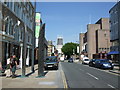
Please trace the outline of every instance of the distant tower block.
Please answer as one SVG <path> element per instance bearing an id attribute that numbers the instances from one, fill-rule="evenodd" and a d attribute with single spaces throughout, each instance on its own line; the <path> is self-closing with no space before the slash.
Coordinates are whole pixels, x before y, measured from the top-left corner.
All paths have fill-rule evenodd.
<path id="1" fill-rule="evenodd" d="M 63 38 L 61 37 L 57 37 L 57 45 L 63 45 Z"/>
<path id="2" fill-rule="evenodd" d="M 59 54 L 63 54 L 62 53 L 61 49 L 63 45 L 63 37 L 57 37 L 57 49 Z"/>

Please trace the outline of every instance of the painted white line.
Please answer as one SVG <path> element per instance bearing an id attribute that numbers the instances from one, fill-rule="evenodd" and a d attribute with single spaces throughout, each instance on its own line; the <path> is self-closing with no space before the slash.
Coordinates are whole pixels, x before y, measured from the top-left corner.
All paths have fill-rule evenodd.
<path id="1" fill-rule="evenodd" d="M 54 85 L 56 83 L 54 82 L 40 82 L 37 84 L 42 85 Z"/>
<path id="2" fill-rule="evenodd" d="M 113 85 L 107 84 L 109 87 L 114 88 L 116 87 L 111 86 Z"/>
<path id="3" fill-rule="evenodd" d="M 113 75 L 120 76 L 119 74 L 109 72 L 108 70 L 102 70 L 94 67 L 90 67 L 86 65 L 83 65 L 83 66 L 91 68 L 97 70 L 108 73 Z"/>
<path id="4" fill-rule="evenodd" d="M 97 80 L 100 80 L 98 78 L 93 75 L 89 73 L 86 73 Z"/>

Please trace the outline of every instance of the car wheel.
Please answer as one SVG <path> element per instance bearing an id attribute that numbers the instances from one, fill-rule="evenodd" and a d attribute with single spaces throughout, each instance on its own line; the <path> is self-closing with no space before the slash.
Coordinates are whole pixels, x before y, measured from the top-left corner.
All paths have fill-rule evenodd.
<path id="1" fill-rule="evenodd" d="M 113 70 L 113 67 L 110 69 Z"/>
<path id="2" fill-rule="evenodd" d="M 58 70 L 58 67 L 56 67 L 56 70 Z"/>
<path id="3" fill-rule="evenodd" d="M 44 69 L 47 70 L 46 66 Z"/>
<path id="4" fill-rule="evenodd" d="M 97 68 L 96 64 L 95 67 L 96 68 Z"/>

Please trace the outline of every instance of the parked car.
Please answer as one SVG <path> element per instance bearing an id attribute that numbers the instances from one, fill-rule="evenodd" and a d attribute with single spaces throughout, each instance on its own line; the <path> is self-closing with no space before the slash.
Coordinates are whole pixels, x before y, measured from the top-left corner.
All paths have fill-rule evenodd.
<path id="1" fill-rule="evenodd" d="M 47 57 L 44 63 L 44 67 L 45 69 L 52 68 L 58 69 L 58 66 L 59 62 L 57 56 L 51 56 Z"/>
<path id="2" fill-rule="evenodd" d="M 89 60 L 90 61 L 88 57 L 84 57 L 82 61 L 82 64 L 89 64 Z"/>
<path id="3" fill-rule="evenodd" d="M 69 58 L 68 61 L 68 62 L 72 62 L 73 64 L 73 58 Z"/>
<path id="4" fill-rule="evenodd" d="M 110 60 L 106 59 L 97 59 L 95 62 L 95 66 L 96 68 L 107 69 L 113 69 L 114 68 L 114 64 L 111 63 Z"/>
<path id="5" fill-rule="evenodd" d="M 89 62 L 89 66 L 94 67 L 95 65 L 95 61 L 98 59 L 91 59 Z"/>

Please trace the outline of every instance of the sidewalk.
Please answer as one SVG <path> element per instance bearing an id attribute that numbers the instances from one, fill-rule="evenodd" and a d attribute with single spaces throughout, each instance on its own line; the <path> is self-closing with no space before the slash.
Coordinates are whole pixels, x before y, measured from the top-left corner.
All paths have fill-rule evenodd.
<path id="1" fill-rule="evenodd" d="M 115 73 L 120 75 L 120 68 L 119 70 L 120 67 L 118 66 L 114 66 L 114 69 L 113 70 L 109 70 L 109 72 Z"/>
<path id="2" fill-rule="evenodd" d="M 31 73 L 30 70 L 31 72 L 31 67 L 27 67 L 26 70 L 26 75 L 27 75 L 29 76 L 24 78 L 18 77 L 16 78 L 12 78 L 0 77 L 1 78 L 2 78 L 2 88 L 64 88 L 64 78 L 62 74 L 64 73 L 60 71 L 62 70 L 61 69 L 57 70 L 55 70 L 45 71 L 46 74 L 45 77 L 40 78 L 36 78 L 38 75 L 38 69 L 37 71 L 38 65 L 35 65 L 35 73 Z M 20 69 L 16 71 L 16 73 L 19 77 L 21 75 L 21 69 Z"/>

